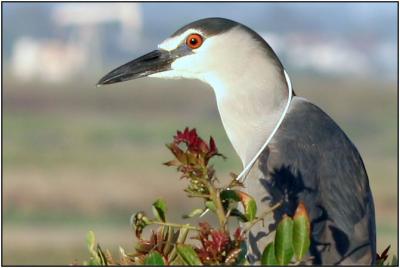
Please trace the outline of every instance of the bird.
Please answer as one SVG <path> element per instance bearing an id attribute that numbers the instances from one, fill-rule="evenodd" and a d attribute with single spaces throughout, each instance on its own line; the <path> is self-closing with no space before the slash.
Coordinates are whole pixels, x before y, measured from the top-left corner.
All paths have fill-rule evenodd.
<path id="1" fill-rule="evenodd" d="M 263 249 L 267 244 L 268 235 L 282 218 L 284 214 L 293 215 L 300 202 L 304 204 L 308 212 L 311 224 L 311 243 L 308 255 L 313 265 L 374 265 L 376 256 L 376 233 L 374 203 L 366 170 L 361 156 L 354 144 L 334 120 L 318 106 L 305 98 L 298 96 L 293 90 L 289 76 L 277 55 L 268 43 L 258 33 L 241 23 L 228 19 L 215 17 L 197 20 L 184 26 L 160 43 L 156 49 L 113 70 L 100 79 L 97 85 L 106 85 L 144 77 L 171 79 L 197 79 L 207 84 L 213 89 L 222 123 L 228 138 L 243 164 L 243 172 L 239 175 L 248 193 L 256 199 L 258 208 L 267 209 L 281 202 L 280 207 L 276 209 L 266 225 L 257 227 L 249 233 L 247 259 L 252 263 L 259 262 Z"/>

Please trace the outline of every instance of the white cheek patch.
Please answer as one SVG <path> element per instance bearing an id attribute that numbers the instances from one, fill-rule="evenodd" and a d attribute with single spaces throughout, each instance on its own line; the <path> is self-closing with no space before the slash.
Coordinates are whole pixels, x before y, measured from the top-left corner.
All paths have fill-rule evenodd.
<path id="1" fill-rule="evenodd" d="M 177 36 L 169 38 L 164 41 L 160 44 L 158 46 L 159 49 L 168 50 L 166 51 L 171 51 L 175 49 L 186 39 L 189 34 L 196 33 L 202 35 L 203 35 L 203 33 L 197 30 L 193 29 L 188 29 L 183 33 Z"/>
<path id="2" fill-rule="evenodd" d="M 158 46 L 159 49 L 168 50 L 166 51 L 171 51 L 177 48 L 177 47 L 182 41 L 182 40 L 181 36 L 176 36 L 178 37 L 169 38 L 164 41 L 160 44 Z"/>

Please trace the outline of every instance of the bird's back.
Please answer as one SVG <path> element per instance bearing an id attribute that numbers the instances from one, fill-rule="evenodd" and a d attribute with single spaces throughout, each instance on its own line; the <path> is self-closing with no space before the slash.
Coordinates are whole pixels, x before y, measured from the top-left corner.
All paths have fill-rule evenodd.
<path id="1" fill-rule="evenodd" d="M 254 195 L 259 201 L 259 207 L 265 209 L 278 202 L 283 201 L 283 205 L 274 213 L 270 228 L 285 214 L 292 215 L 300 201 L 304 202 L 309 213 L 312 227 L 312 242 L 310 253 L 315 264 L 370 264 L 374 262 L 376 249 L 374 205 L 364 164 L 356 148 L 336 123 L 318 107 L 302 98 L 294 97 L 290 109 L 278 131 L 271 142 L 261 155 L 248 176 L 246 183 L 249 193 Z M 263 237 L 268 231 L 260 228 L 260 233 L 251 233 L 250 243 L 253 253 L 257 258 L 260 252 L 255 248 L 256 244 L 263 246 Z"/>

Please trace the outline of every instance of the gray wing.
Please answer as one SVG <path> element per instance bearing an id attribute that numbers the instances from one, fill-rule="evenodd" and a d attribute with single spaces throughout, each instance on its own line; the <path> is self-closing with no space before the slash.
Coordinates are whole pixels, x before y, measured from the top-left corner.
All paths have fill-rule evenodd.
<path id="1" fill-rule="evenodd" d="M 258 180 L 267 192 L 262 201 L 270 205 L 283 200 L 284 204 L 280 210 L 275 213 L 274 217 L 277 221 L 284 213 L 292 215 L 299 201 L 303 201 L 308 209 L 312 223 L 312 239 L 311 254 L 314 258 L 314 263 L 325 264 L 363 264 L 374 262 L 375 254 L 375 221 L 373 201 L 365 168 L 357 149 L 336 123 L 318 107 L 302 98 L 295 97 L 292 102 L 290 110 L 271 143 L 259 158 L 258 167 L 264 176 Z"/>

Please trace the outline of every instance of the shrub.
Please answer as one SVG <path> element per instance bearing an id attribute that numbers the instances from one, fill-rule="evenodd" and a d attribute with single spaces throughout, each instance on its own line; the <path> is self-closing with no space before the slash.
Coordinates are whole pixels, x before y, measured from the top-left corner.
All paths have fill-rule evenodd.
<path id="1" fill-rule="evenodd" d="M 138 240 L 134 247 L 133 252 L 127 253 L 125 249 L 119 248 L 120 257 L 116 260 L 108 250 L 104 251 L 96 242 L 94 233 L 90 231 L 87 236 L 87 241 L 90 258 L 84 265 L 189 265 L 244 265 L 249 264 L 246 259 L 247 249 L 246 241 L 249 231 L 257 224 L 262 224 L 265 217 L 279 207 L 279 203 L 257 215 L 257 206 L 254 198 L 243 190 L 243 184 L 237 180 L 236 174 L 231 174 L 231 181 L 226 185 L 219 185 L 214 168 L 209 162 L 216 157 L 224 157 L 218 150 L 213 137 L 210 138 L 208 143 L 198 136 L 196 130 L 187 128 L 183 131 L 178 131 L 173 140 L 167 147 L 175 158 L 163 164 L 170 167 L 175 167 L 180 174 L 180 178 L 188 183 L 185 189 L 186 197 L 200 199 L 202 206 L 183 216 L 184 219 L 199 217 L 203 214 L 209 212 L 217 219 L 218 225 L 214 226 L 207 222 L 201 221 L 196 225 L 169 222 L 167 215 L 168 210 L 166 202 L 160 198 L 152 204 L 152 217 L 147 216 L 146 212 L 137 212 L 131 218 L 131 224 Z M 304 264 L 308 261 L 306 257 L 310 244 L 310 222 L 304 204 L 300 203 L 293 217 L 285 215 L 277 225 L 275 232 L 269 232 L 275 235 L 273 240 L 264 250 L 260 261 L 262 265 L 295 265 Z M 387 249 L 381 255 L 377 254 L 378 264 L 383 265 L 387 258 Z M 143 237 L 143 229 L 152 227 L 150 237 Z M 237 219 L 234 228 L 228 228 L 228 221 L 233 218 Z"/>

